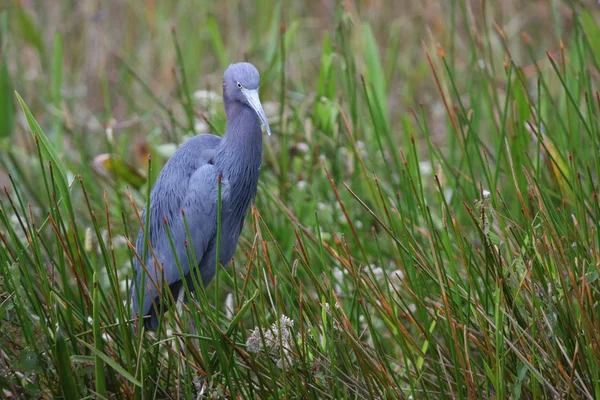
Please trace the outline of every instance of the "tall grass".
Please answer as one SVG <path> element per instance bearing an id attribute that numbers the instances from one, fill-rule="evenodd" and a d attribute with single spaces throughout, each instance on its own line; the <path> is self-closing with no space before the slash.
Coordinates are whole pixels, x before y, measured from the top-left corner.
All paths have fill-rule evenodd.
<path id="1" fill-rule="evenodd" d="M 316 1 L 294 6 L 263 0 L 248 10 L 246 3 L 231 0 L 212 10 L 207 4 L 148 2 L 100 10 L 98 14 L 60 2 L 44 15 L 15 2 L 0 13 L 0 144 L 4 186 L 0 204 L 0 397 L 195 398 L 600 398 L 599 243 L 600 33 L 597 5 L 555 1 L 530 7 L 517 2 L 427 2 L 423 4 L 388 2 L 337 2 L 329 10 Z M 207 130 L 222 134 L 225 121 L 220 101 L 201 89 L 219 91 L 220 74 L 228 62 L 248 57 L 262 72 L 261 95 L 275 135 L 266 139 L 259 191 L 232 263 L 206 288 L 199 286 L 190 303 L 166 313 L 156 333 L 132 328 L 129 296 L 135 241 L 151 185 L 174 147 L 192 135 Z M 72 23 L 55 34 L 58 20 Z"/>

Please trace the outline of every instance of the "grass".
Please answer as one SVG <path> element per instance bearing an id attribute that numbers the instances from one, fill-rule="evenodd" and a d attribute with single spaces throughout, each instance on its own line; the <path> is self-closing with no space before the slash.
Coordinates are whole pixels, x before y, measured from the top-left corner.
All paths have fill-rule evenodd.
<path id="1" fill-rule="evenodd" d="M 0 252 L 0 397 L 39 398 L 189 398 L 201 395 L 212 398 L 600 398 L 599 267 L 600 32 L 596 2 L 394 2 L 309 2 L 290 5 L 271 0 L 250 3 L 228 0 L 216 7 L 207 2 L 80 3 L 62 0 L 40 13 L 37 1 L 0 5 Z M 232 264 L 187 305 L 165 315 L 157 332 L 132 331 L 128 291 L 134 254 L 132 250 L 152 183 L 175 147 L 197 132 L 223 133 L 225 120 L 218 94 L 223 67 L 239 59 L 250 59 L 262 73 L 261 95 L 274 135 L 266 138 L 259 190 Z"/>

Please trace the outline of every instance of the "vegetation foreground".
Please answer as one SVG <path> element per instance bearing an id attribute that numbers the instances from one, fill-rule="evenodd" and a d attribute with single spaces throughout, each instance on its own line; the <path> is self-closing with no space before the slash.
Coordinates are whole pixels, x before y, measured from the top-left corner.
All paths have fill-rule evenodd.
<path id="1" fill-rule="evenodd" d="M 27 1 L 11 1 L 0 11 L 0 398 L 313 398 L 514 399 L 600 398 L 600 205 L 597 198 L 600 169 L 600 7 L 595 1 L 501 2 L 452 1 L 308 1 L 293 5 L 273 0 L 227 0 L 209 11 L 210 2 L 74 2 L 63 0 L 41 10 Z M 166 314 L 157 332 L 131 330 L 129 295 L 135 240 L 152 183 L 176 147 L 197 132 L 223 133 L 224 120 L 219 82 L 225 66 L 241 59 L 251 60 L 262 73 L 261 95 L 274 135 L 266 137 L 259 189 L 232 265 L 219 271 L 213 283 L 180 309 Z"/>

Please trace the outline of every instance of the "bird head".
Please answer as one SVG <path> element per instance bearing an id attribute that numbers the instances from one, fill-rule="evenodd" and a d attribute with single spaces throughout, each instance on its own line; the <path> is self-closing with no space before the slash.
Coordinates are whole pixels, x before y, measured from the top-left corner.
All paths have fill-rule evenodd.
<path id="1" fill-rule="evenodd" d="M 254 110 L 268 134 L 271 134 L 269 125 L 264 111 L 259 98 L 258 89 L 260 81 L 260 75 L 256 68 L 250 63 L 243 62 L 230 65 L 225 71 L 223 81 L 223 91 L 225 103 L 230 103 L 237 102 Z"/>

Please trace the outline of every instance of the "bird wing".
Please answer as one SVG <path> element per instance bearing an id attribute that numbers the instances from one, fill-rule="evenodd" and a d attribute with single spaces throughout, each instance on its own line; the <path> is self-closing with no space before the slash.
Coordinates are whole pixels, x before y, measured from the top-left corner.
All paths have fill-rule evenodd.
<path id="1" fill-rule="evenodd" d="M 149 253 L 146 264 L 146 277 L 144 287 L 144 303 L 140 315 L 147 315 L 154 300 L 161 292 L 163 281 L 169 286 L 179 281 L 190 272 L 191 261 L 195 258 L 197 266 L 204 256 L 211 242 L 216 237 L 216 229 L 218 189 L 218 169 L 212 164 L 204 164 L 191 174 L 184 197 L 179 202 L 178 210 L 173 209 L 174 205 L 169 207 L 169 215 L 151 215 L 151 225 L 149 234 L 156 259 Z M 225 202 L 229 192 L 227 182 L 223 181 L 221 185 L 221 200 Z M 137 249 L 140 256 L 143 248 L 143 237 L 141 233 L 138 237 Z M 143 267 L 136 265 L 136 273 L 139 285 Z M 162 217 L 166 219 L 172 240 L 172 246 Z M 173 254 L 173 247 L 178 260 L 182 275 Z M 134 312 L 137 312 L 137 301 L 134 295 Z M 183 214 L 187 225 L 187 232 L 183 220 Z"/>

